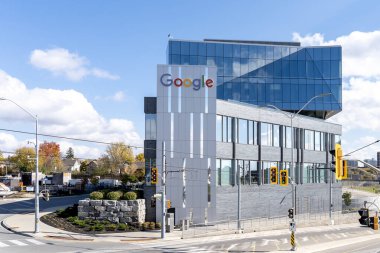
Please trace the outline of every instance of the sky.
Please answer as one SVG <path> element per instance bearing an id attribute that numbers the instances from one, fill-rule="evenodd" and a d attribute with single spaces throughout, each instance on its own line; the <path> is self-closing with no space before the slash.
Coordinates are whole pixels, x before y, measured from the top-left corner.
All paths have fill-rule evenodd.
<path id="1" fill-rule="evenodd" d="M 166 63 L 165 53 L 169 34 L 176 39 L 202 40 L 208 38 L 283 41 L 300 41 L 304 46 L 340 44 L 343 49 L 343 111 L 330 120 L 343 125 L 343 135 L 342 142 L 344 153 L 354 150 L 380 138 L 380 34 L 379 1 L 352 0 L 338 1 L 281 1 L 226 0 L 158 1 L 102 1 L 90 0 L 41 1 L 1 0 L 0 5 L 0 97 L 9 98 L 39 118 L 39 129 L 40 133 L 107 142 L 122 141 L 130 145 L 142 147 L 144 138 L 144 124 L 143 97 L 156 95 L 156 65 Z M 34 138 L 30 135 L 12 133 L 3 129 L 34 132 L 34 119 L 10 102 L 0 100 L 0 150 L 12 152 Z M 57 141 L 63 153 L 71 146 L 78 158 L 95 158 L 103 154 L 107 145 L 41 137 L 39 141 Z M 372 158 L 380 148 L 380 143 L 355 154 L 356 158 Z M 134 153 L 144 152 L 141 148 L 135 148 Z"/>

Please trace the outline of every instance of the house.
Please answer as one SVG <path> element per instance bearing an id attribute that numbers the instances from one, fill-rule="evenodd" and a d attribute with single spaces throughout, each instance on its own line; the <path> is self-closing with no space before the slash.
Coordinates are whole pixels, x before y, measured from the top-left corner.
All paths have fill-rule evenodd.
<path id="1" fill-rule="evenodd" d="M 69 158 L 65 158 L 61 161 L 63 162 L 64 171 L 71 172 L 78 171 L 79 173 L 80 169 L 80 162 L 76 159 Z"/>
<path id="2" fill-rule="evenodd" d="M 87 170 L 86 171 L 88 175 L 93 175 L 95 171 L 98 167 L 98 163 L 97 160 L 93 160 L 89 162 L 87 166 Z"/>

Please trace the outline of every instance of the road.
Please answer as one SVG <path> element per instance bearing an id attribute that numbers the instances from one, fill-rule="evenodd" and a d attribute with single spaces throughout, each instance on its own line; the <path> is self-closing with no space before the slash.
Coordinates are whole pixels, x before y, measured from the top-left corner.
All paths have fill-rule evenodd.
<path id="1" fill-rule="evenodd" d="M 0 252 L 25 253 L 88 253 L 147 252 L 151 253 L 188 252 L 266 252 L 277 251 L 286 252 L 290 249 L 289 238 L 289 233 L 285 232 L 279 233 L 270 233 L 264 237 L 254 233 L 246 234 L 239 238 L 229 235 L 216 237 L 171 241 L 151 240 L 140 242 L 136 241 L 115 243 L 116 242 L 98 242 L 70 240 L 34 239 L 34 238 L 12 233 L 0 226 Z M 364 241 L 363 239 L 376 236 L 380 233 L 366 227 L 360 227 L 359 225 L 354 227 L 344 227 L 334 226 L 315 228 L 311 231 L 301 232 L 297 232 L 296 236 L 298 247 L 298 252 L 304 252 L 304 249 L 309 249 L 309 252 L 317 252 L 326 253 L 341 252 L 380 253 L 380 240 L 370 240 Z M 17 213 L 34 212 L 34 200 L 23 200 L 19 201 L 9 200 L 0 200 L 0 221 L 10 215 Z M 70 197 L 53 198 L 50 202 L 41 202 L 41 211 L 54 210 L 62 206 L 71 205 L 84 197 L 82 196 L 74 196 Z"/>

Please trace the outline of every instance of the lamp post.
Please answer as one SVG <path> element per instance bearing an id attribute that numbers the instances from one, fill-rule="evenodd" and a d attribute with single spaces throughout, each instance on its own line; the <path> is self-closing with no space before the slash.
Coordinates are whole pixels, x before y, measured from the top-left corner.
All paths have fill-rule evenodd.
<path id="1" fill-rule="evenodd" d="M 38 116 L 34 115 L 11 99 L 0 97 L 0 100 L 7 101 L 11 102 L 12 103 L 21 109 L 32 117 L 35 121 L 35 146 L 36 160 L 35 158 L 36 163 L 35 174 L 36 172 L 35 181 L 35 229 L 34 233 L 39 233 L 39 191 L 38 172 L 39 174 L 38 167 L 38 157 L 39 153 L 38 146 Z"/>
<path id="2" fill-rule="evenodd" d="M 293 119 L 310 103 L 315 99 L 321 97 L 329 96 L 333 94 L 331 93 L 323 93 L 318 95 L 311 98 L 308 102 L 304 104 L 302 108 L 300 109 L 295 113 L 288 113 L 283 111 L 277 107 L 273 105 L 267 105 L 265 106 L 273 108 L 282 113 L 289 118 L 290 118 L 291 124 L 291 172 L 292 172 L 291 176 L 292 194 L 292 209 L 295 210 L 295 192 L 294 188 L 295 188 L 294 184 L 295 184 L 294 180 L 295 178 L 294 157 L 294 139 L 293 135 L 294 135 L 293 123 Z M 294 211 L 292 222 L 294 222 L 295 218 L 296 212 Z M 331 182 L 331 178 L 330 176 L 330 180 Z M 294 249 L 292 250 L 295 250 L 295 246 Z"/>

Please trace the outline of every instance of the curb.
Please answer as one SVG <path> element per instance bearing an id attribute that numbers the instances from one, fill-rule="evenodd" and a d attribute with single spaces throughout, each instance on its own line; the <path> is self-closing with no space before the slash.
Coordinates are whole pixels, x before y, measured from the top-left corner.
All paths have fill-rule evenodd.
<path id="1" fill-rule="evenodd" d="M 1 226 L 3 227 L 7 230 L 13 233 L 24 236 L 29 237 L 34 237 L 29 234 L 25 233 L 24 233 L 17 231 L 12 228 L 5 222 L 7 218 L 5 218 L 5 219 L 1 221 Z"/>

